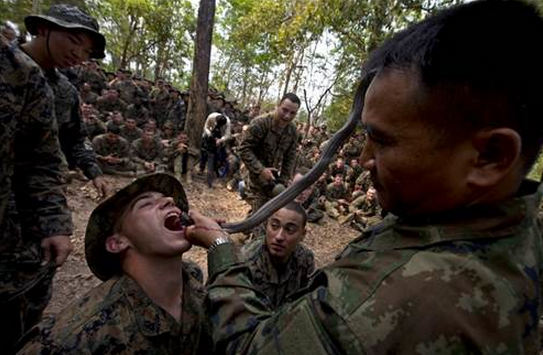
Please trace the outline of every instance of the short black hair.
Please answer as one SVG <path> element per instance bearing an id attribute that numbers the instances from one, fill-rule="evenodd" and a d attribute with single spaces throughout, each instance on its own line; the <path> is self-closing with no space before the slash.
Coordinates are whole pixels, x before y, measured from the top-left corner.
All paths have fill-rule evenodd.
<path id="1" fill-rule="evenodd" d="M 432 124 L 449 137 L 456 137 L 485 128 L 508 127 L 518 132 L 522 140 L 522 155 L 525 161 L 525 173 L 534 164 L 543 144 L 543 101 L 540 90 L 543 79 L 543 53 L 534 39 L 543 38 L 543 19 L 535 7 L 525 2 L 517 0 L 481 0 L 447 9 L 394 35 L 371 54 L 363 69 L 363 80 L 356 95 L 364 95 L 370 80 L 380 73 L 389 70 L 412 71 L 420 77 L 421 93 L 430 95 L 434 92 L 444 93 L 447 100 L 445 109 L 449 112 L 441 117 L 432 117 Z"/>
<path id="2" fill-rule="evenodd" d="M 281 208 L 284 208 L 288 210 L 293 211 L 300 215 L 302 218 L 302 226 L 306 227 L 307 219 L 307 214 L 305 210 L 302 205 L 296 202 L 292 201 L 286 205 Z"/>
<path id="3" fill-rule="evenodd" d="M 287 93 L 285 94 L 284 94 L 280 101 L 280 103 L 281 103 L 287 99 L 296 104 L 299 106 L 301 105 L 301 102 L 299 98 L 296 94 L 292 93 Z"/>

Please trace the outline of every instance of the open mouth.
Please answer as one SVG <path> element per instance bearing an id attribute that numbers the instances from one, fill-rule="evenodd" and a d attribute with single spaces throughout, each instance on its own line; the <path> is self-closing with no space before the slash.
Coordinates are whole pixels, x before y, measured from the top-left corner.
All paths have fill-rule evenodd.
<path id="1" fill-rule="evenodd" d="M 166 217 L 164 223 L 164 227 L 172 231 L 181 231 L 183 230 L 183 226 L 181 222 L 181 219 L 179 214 L 175 212 L 170 212 Z"/>

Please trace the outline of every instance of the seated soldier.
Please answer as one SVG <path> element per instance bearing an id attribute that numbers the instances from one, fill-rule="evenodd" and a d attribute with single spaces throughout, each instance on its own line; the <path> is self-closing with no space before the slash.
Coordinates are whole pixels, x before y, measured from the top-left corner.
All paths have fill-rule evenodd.
<path id="1" fill-rule="evenodd" d="M 165 150 L 165 154 L 167 159 L 167 164 L 170 171 L 173 171 L 174 175 L 179 179 L 185 176 L 188 171 L 189 149 L 188 141 L 188 137 L 185 132 L 181 132 L 169 145 Z"/>
<path id="2" fill-rule="evenodd" d="M 136 140 L 142 137 L 143 133 L 143 130 L 138 127 L 137 128 L 137 123 L 135 119 L 131 118 L 127 118 L 125 121 L 125 124 L 121 127 L 120 132 L 121 137 L 125 138 L 129 143 L 131 143 Z"/>
<path id="3" fill-rule="evenodd" d="M 376 195 L 376 191 L 374 187 L 370 187 L 364 195 L 359 196 L 350 203 L 349 208 L 349 215 L 345 216 L 346 217 L 339 222 L 342 224 L 350 223 L 351 226 L 356 229 L 361 231 L 376 224 L 382 220 L 381 215 L 381 210 L 378 203 Z"/>
<path id="4" fill-rule="evenodd" d="M 109 128 L 115 126 L 121 130 L 121 129 L 124 124 L 124 118 L 121 112 L 117 111 L 113 111 L 111 114 L 110 118 L 106 121 L 106 126 L 109 130 Z"/>
<path id="5" fill-rule="evenodd" d="M 318 201 L 319 195 L 318 190 L 312 184 L 296 197 L 295 202 L 299 203 L 305 209 L 307 217 L 307 221 L 311 223 L 318 223 L 324 216 L 324 212 L 320 209 Z M 297 183 L 308 171 L 308 169 L 302 167 L 295 174 L 292 183 L 293 184 Z"/>
<path id="6" fill-rule="evenodd" d="M 90 104 L 86 104 L 81 104 L 81 109 L 83 121 L 83 128 L 86 133 L 90 141 L 96 136 L 105 133 L 107 129 L 105 123 L 98 118 L 98 111 Z"/>
<path id="7" fill-rule="evenodd" d="M 188 210 L 188 205 L 182 186 L 174 177 L 166 174 L 152 174 L 136 180 L 96 207 L 90 216 L 85 235 L 85 257 L 90 270 L 103 282 L 63 310 L 57 316 L 48 318 L 30 331 L 25 338 L 26 345 L 18 354 L 184 354 L 209 354 L 206 321 L 202 309 L 202 303 L 205 292 L 201 278 L 201 270 L 195 268 L 194 263 L 187 263 L 182 260 L 182 255 L 192 247 L 185 238 L 180 215 Z"/>
<path id="8" fill-rule="evenodd" d="M 327 213 L 329 217 L 336 219 L 340 216 L 345 214 L 348 209 L 348 202 L 347 200 L 348 192 L 343 180 L 343 174 L 336 174 L 332 183 L 327 185 L 325 197 L 326 195 L 325 208 Z"/>
<path id="9" fill-rule="evenodd" d="M 138 175 L 155 172 L 164 172 L 166 169 L 163 159 L 164 153 L 162 143 L 158 140 L 157 140 L 153 131 L 145 130 L 143 133 L 142 138 L 135 140 L 131 145 L 131 158 L 137 170 Z"/>
<path id="10" fill-rule="evenodd" d="M 288 296 L 308 284 L 310 275 L 315 270 L 313 252 L 301 245 L 306 233 L 306 216 L 305 211 L 301 205 L 295 202 L 291 202 L 273 214 L 267 221 L 265 235 L 258 238 L 243 247 L 242 251 L 251 271 L 251 281 L 260 292 L 267 296 L 267 301 L 272 309 L 278 308 L 286 301 Z"/>
<path id="11" fill-rule="evenodd" d="M 97 158 L 99 164 L 103 172 L 107 174 L 127 175 L 134 176 L 134 165 L 131 163 L 130 158 L 129 143 L 123 138 L 119 136 L 120 131 L 116 126 L 112 126 L 110 130 L 104 134 L 95 137 L 92 142 Z"/>

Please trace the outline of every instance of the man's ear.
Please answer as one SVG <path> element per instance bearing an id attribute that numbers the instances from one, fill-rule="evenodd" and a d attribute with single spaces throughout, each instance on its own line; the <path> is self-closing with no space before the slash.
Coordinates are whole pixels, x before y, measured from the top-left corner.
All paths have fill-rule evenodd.
<path id="1" fill-rule="evenodd" d="M 483 130 L 476 133 L 472 138 L 472 143 L 475 150 L 475 158 L 472 167 L 468 176 L 468 183 L 474 186 L 484 187 L 488 187 L 496 185 L 505 177 L 521 165 L 521 155 L 522 141 L 520 136 L 515 130 L 508 128 L 494 128 L 496 129 Z"/>
<path id="2" fill-rule="evenodd" d="M 114 254 L 123 252 L 124 251 L 130 246 L 127 239 L 123 236 L 118 233 L 117 233 L 110 236 L 106 239 L 105 246 L 107 251 Z"/>

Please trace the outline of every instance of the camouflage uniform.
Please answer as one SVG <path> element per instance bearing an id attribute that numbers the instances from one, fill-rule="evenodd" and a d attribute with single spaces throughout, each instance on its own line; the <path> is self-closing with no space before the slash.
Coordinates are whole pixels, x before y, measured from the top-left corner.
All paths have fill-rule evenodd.
<path id="1" fill-rule="evenodd" d="M 122 112 L 123 116 L 127 108 L 127 104 L 119 98 L 114 100 L 107 97 L 100 96 L 97 100 L 95 106 L 102 116 L 103 115 L 108 112 L 112 112 L 117 111 Z"/>
<path id="2" fill-rule="evenodd" d="M 370 171 L 368 170 L 364 170 L 355 181 L 355 185 L 360 186 L 361 190 L 365 193 L 371 185 L 372 185 Z"/>
<path id="3" fill-rule="evenodd" d="M 114 174 L 119 172 L 134 171 L 134 167 L 130 160 L 130 147 L 128 142 L 123 138 L 119 136 L 116 141 L 112 143 L 106 139 L 107 133 L 95 137 L 92 142 L 95 152 L 99 158 L 109 156 L 113 156 L 121 159 L 120 164 L 110 164 L 98 159 L 100 166 L 105 173 Z"/>
<path id="4" fill-rule="evenodd" d="M 370 200 L 368 199 L 366 195 L 362 195 L 352 201 L 349 206 L 349 214 L 342 222 L 342 224 L 349 223 L 353 227 L 361 231 L 363 231 L 366 227 L 370 227 L 381 221 L 381 210 L 376 197 Z"/>
<path id="5" fill-rule="evenodd" d="M 541 199 L 541 191 L 534 182 L 525 182 L 516 197 L 489 205 L 476 205 L 438 215 L 412 219 L 390 216 L 351 242 L 335 262 L 315 273 L 310 284 L 296 300 L 273 312 L 267 303 L 261 300 L 255 287 L 250 281 L 251 271 L 247 264 L 238 263 L 232 244 L 221 244 L 207 255 L 211 283 L 208 289 L 210 315 L 213 323 L 213 336 L 218 352 L 233 354 L 464 354 L 539 354 L 538 324 L 542 306 L 540 289 L 542 280 L 543 254 L 541 223 L 537 218 L 537 208 Z"/>
<path id="6" fill-rule="evenodd" d="M 103 72 L 99 70 L 95 70 L 87 67 L 82 67 L 82 69 L 80 72 L 80 82 L 87 82 L 95 93 L 100 94 L 103 89 L 106 88 L 106 78 Z"/>
<path id="7" fill-rule="evenodd" d="M 318 223 L 324 216 L 324 212 L 320 208 L 318 203 L 319 195 L 320 197 L 318 189 L 313 189 L 313 191 L 309 197 L 302 204 L 306 212 L 307 218 L 307 222 L 314 223 Z"/>
<path id="8" fill-rule="evenodd" d="M 145 144 L 142 138 L 136 140 L 131 144 L 130 149 L 131 153 L 130 153 L 132 161 L 134 162 L 137 169 L 141 170 L 141 174 L 145 172 L 144 163 L 155 162 L 155 172 L 162 172 L 166 170 L 163 160 L 164 150 L 162 144 L 159 140 L 153 139 L 149 144 Z"/>
<path id="9" fill-rule="evenodd" d="M 137 123 L 138 127 L 142 127 L 149 119 L 149 111 L 142 105 L 144 104 L 135 105 L 137 104 L 132 104 L 127 107 L 126 111 L 125 118 L 130 119 L 134 119 Z"/>
<path id="10" fill-rule="evenodd" d="M 70 168 L 79 167 L 87 178 L 91 180 L 103 174 L 97 162 L 92 146 L 88 140 L 86 140 L 87 134 L 85 130 L 82 126 L 82 121 L 79 103 L 79 98 L 77 89 L 70 83 L 66 77 L 55 70 L 50 70 L 46 72 L 47 80 L 55 95 L 55 114 L 59 131 L 59 139 L 61 147 Z"/>
<path id="11" fill-rule="evenodd" d="M 134 98 L 138 90 L 137 86 L 133 82 L 131 79 L 121 80 L 116 81 L 110 85 L 110 89 L 116 89 L 120 94 L 120 99 L 124 101 L 125 103 L 130 104 L 134 103 Z"/>
<path id="12" fill-rule="evenodd" d="M 325 205 L 326 213 L 332 218 L 336 219 L 343 214 L 344 207 L 338 200 L 347 198 L 347 189 L 345 184 L 337 185 L 334 183 L 329 183 L 326 189 L 326 198 Z"/>
<path id="13" fill-rule="evenodd" d="M 186 116 L 186 109 L 184 101 L 181 97 L 176 102 L 172 102 L 168 110 L 168 120 L 174 124 L 174 130 L 177 134 L 177 132 L 184 131 Z"/>
<path id="14" fill-rule="evenodd" d="M 150 98 L 154 100 L 153 109 L 153 116 L 156 121 L 159 128 L 163 128 L 162 127 L 168 116 L 168 108 L 170 104 L 171 98 L 170 94 L 167 89 L 160 89 L 154 88 L 150 94 Z"/>
<path id="15" fill-rule="evenodd" d="M 313 252 L 299 243 L 285 265 L 282 265 L 281 269 L 276 268 L 272 262 L 271 257 L 265 245 L 265 235 L 251 242 L 243 247 L 242 252 L 251 272 L 251 282 L 258 291 L 267 296 L 266 302 L 271 309 L 276 309 L 287 302 L 288 296 L 298 291 L 309 283 L 310 277 L 315 269 Z"/>
<path id="16" fill-rule="evenodd" d="M 267 167 L 274 167 L 280 170 L 280 175 L 276 182 L 286 186 L 292 175 L 296 159 L 296 151 L 297 133 L 295 124 L 292 122 L 282 130 L 276 126 L 273 111 L 252 120 L 248 130 L 244 134 L 238 150 L 241 159 L 245 165 L 249 174 L 243 177 L 247 187 L 248 199 L 254 212 L 272 197 L 270 186 L 261 181 L 259 175 Z"/>
<path id="17" fill-rule="evenodd" d="M 55 318 L 51 317 L 42 322 L 27 337 L 29 341 L 18 354 L 128 354 L 210 354 L 210 344 L 206 317 L 203 316 L 202 305 L 205 292 L 203 285 L 188 270 L 183 271 L 183 296 L 181 308 L 182 312 L 180 322 L 176 321 L 172 316 L 152 301 L 135 281 L 128 276 L 116 276 L 101 284 L 63 311 Z"/>
<path id="18" fill-rule="evenodd" d="M 92 91 L 85 91 L 81 90 L 80 93 L 81 101 L 87 104 L 90 104 L 95 105 L 97 101 L 98 97 L 98 95 Z"/>
<path id="19" fill-rule="evenodd" d="M 43 238 L 58 235 L 70 235 L 72 231 L 72 221 L 65 197 L 62 192 L 60 166 L 62 160 L 53 108 L 54 96 L 37 64 L 17 47 L 10 46 L 0 34 L 0 85 L 2 92 L 0 96 L 0 301 L 0 349 L 7 352 L 22 334 L 38 321 L 50 298 L 51 282 L 54 271 L 52 264 L 41 266 L 42 258 L 40 243 Z"/>
<path id="20" fill-rule="evenodd" d="M 93 120 L 85 120 L 83 123 L 83 128 L 87 134 L 88 138 L 92 141 L 92 139 L 96 136 L 97 136 L 106 132 L 106 124 L 97 118 Z"/>
<path id="21" fill-rule="evenodd" d="M 128 126 L 124 125 L 120 127 L 120 136 L 124 138 L 130 143 L 136 140 L 141 138 L 143 131 L 143 130 L 138 127 L 136 127 L 133 129 L 129 129 Z"/>

